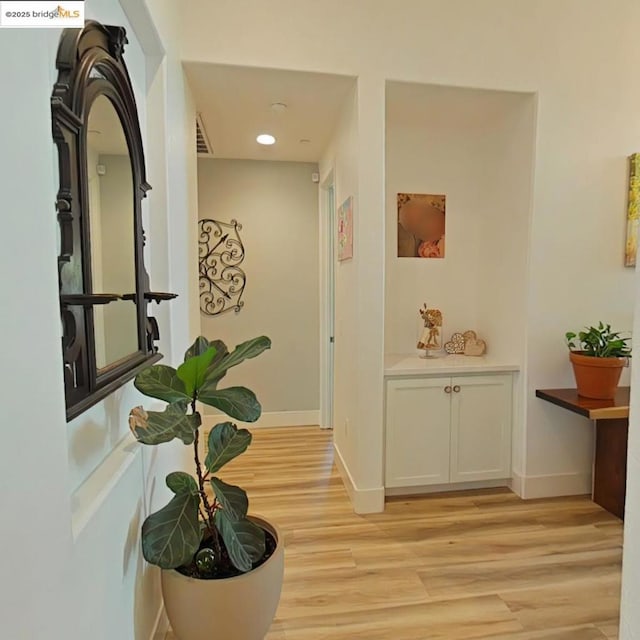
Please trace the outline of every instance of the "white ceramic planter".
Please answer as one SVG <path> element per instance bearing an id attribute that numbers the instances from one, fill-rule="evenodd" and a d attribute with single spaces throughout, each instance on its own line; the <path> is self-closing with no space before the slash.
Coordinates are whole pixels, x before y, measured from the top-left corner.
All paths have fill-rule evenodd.
<path id="1" fill-rule="evenodd" d="M 172 629 L 178 640 L 263 640 L 274 618 L 280 597 L 284 568 L 284 543 L 278 529 L 260 517 L 251 516 L 251 520 L 275 536 L 277 545 L 273 554 L 263 565 L 252 571 L 235 577 L 216 580 L 199 580 L 185 576 L 175 571 L 162 571 L 162 589 L 165 607 Z"/>

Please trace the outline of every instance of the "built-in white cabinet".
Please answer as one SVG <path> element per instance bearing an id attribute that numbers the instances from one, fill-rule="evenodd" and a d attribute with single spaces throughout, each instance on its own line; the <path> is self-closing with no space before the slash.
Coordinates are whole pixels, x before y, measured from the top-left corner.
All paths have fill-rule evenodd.
<path id="1" fill-rule="evenodd" d="M 386 424 L 385 487 L 394 488 L 452 484 L 511 478 L 512 385 L 512 374 L 497 374 L 399 378 L 388 379 L 386 383 Z"/>
<path id="2" fill-rule="evenodd" d="M 404 487 L 448 483 L 450 471 L 451 393 L 445 392 L 445 387 L 451 388 L 451 379 L 435 378 L 413 378 L 409 379 L 388 380 L 387 385 L 386 414 L 386 487 Z"/>

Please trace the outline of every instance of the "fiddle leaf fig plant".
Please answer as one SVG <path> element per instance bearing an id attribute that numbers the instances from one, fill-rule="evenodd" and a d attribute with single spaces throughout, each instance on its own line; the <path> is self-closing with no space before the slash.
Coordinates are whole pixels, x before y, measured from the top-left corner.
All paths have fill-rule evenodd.
<path id="1" fill-rule="evenodd" d="M 631 356 L 631 349 L 627 344 L 631 339 L 631 337 L 621 337 L 620 332 L 615 332 L 611 331 L 611 325 L 600 322 L 597 327 L 586 327 L 584 330 L 577 333 L 569 332 L 565 334 L 567 345 L 571 351 L 581 352 L 584 355 L 600 358 L 613 357 L 618 357 L 627 358 Z"/>
<path id="2" fill-rule="evenodd" d="M 145 560 L 164 569 L 188 570 L 194 577 L 211 578 L 250 571 L 265 555 L 265 532 L 247 517 L 248 501 L 246 492 L 240 487 L 226 483 L 216 475 L 226 464 L 246 451 L 252 440 L 251 432 L 228 421 L 217 424 L 210 432 L 208 438 L 208 453 L 202 463 L 199 443 L 202 420 L 197 408 L 198 402 L 214 407 L 233 419 L 245 422 L 255 422 L 261 415 L 261 406 L 253 392 L 245 387 L 238 386 L 219 389 L 218 385 L 229 369 L 259 355 L 271 346 L 271 340 L 263 335 L 238 345 L 231 353 L 222 341 L 209 341 L 200 335 L 186 352 L 183 363 L 176 369 L 165 365 L 153 365 L 137 375 L 134 385 L 142 394 L 168 403 L 163 411 L 147 411 L 141 406 L 133 408 L 128 419 L 131 431 L 141 444 L 156 445 L 177 439 L 193 447 L 195 465 L 194 476 L 178 470 L 166 476 L 166 484 L 174 495 L 166 506 L 147 517 L 142 528 L 142 549 Z"/>

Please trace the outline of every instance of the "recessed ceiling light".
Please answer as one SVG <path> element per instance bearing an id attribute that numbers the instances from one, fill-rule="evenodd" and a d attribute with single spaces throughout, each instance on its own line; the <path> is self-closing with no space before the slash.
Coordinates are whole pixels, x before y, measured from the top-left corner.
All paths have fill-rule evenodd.
<path id="1" fill-rule="evenodd" d="M 259 144 L 264 145 L 271 145 L 275 144 L 276 140 L 276 139 L 273 135 L 267 134 L 261 134 L 257 136 L 256 140 Z"/>
<path id="2" fill-rule="evenodd" d="M 310 139 L 302 138 L 304 139 L 300 139 L 299 142 L 301 144 L 308 144 L 312 141 Z"/>
<path id="3" fill-rule="evenodd" d="M 275 102 L 270 105 L 272 111 L 278 113 L 283 113 L 288 107 L 287 103 L 281 102 Z"/>

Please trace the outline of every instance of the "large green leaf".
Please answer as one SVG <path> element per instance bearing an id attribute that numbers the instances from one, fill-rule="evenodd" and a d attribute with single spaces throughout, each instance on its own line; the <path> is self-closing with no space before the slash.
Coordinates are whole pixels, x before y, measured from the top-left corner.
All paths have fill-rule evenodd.
<path id="1" fill-rule="evenodd" d="M 182 400 L 192 400 L 191 396 L 187 393 L 183 382 L 178 378 L 176 370 L 171 367 L 164 365 L 154 365 L 145 369 L 136 376 L 134 383 L 135 387 L 142 393 L 148 396 L 162 400 L 170 403 Z"/>
<path id="2" fill-rule="evenodd" d="M 237 521 L 246 517 L 248 509 L 248 498 L 246 492 L 241 488 L 237 486 L 228 484 L 216 477 L 211 478 L 211 484 L 215 493 L 217 500 L 227 514 L 230 519 Z"/>
<path id="3" fill-rule="evenodd" d="M 216 352 L 214 347 L 210 347 L 200 355 L 195 355 L 186 360 L 183 364 L 179 366 L 176 373 L 178 377 L 184 384 L 185 390 L 188 396 L 192 397 L 195 391 L 200 389 L 204 381 L 207 370 L 214 357 Z"/>
<path id="4" fill-rule="evenodd" d="M 168 504 L 157 512 L 147 517 L 142 528 L 142 548 L 144 557 L 149 563 L 159 566 L 164 569 L 172 569 L 190 562 L 198 549 L 201 539 L 201 533 L 198 516 L 199 496 L 189 491 L 177 493 Z"/>
<path id="5" fill-rule="evenodd" d="M 271 347 L 271 340 L 265 336 L 261 336 L 245 342 L 239 345 L 228 355 L 222 359 L 214 366 L 209 368 L 206 381 L 208 384 L 213 380 L 219 380 L 226 372 L 230 368 L 236 366 L 247 359 L 253 358 L 261 354 L 262 352 Z"/>
<path id="6" fill-rule="evenodd" d="M 215 473 L 227 463 L 245 451 L 251 442 L 252 436 L 250 432 L 246 429 L 239 429 L 233 424 L 229 422 L 224 422 L 216 425 L 210 432 L 208 440 L 208 452 L 205 462 L 205 466 L 210 473 Z"/>
<path id="7" fill-rule="evenodd" d="M 210 386 L 205 385 L 198 394 L 198 399 L 203 403 L 216 408 L 231 417 L 244 422 L 254 422 L 261 416 L 261 406 L 253 392 L 245 387 L 232 387 L 220 390 L 210 388 Z"/>
<path id="8" fill-rule="evenodd" d="M 253 563 L 262 558 L 265 552 L 265 535 L 262 529 L 247 519 L 236 521 L 230 519 L 224 510 L 217 510 L 215 517 L 215 524 L 220 533 L 232 563 L 239 571 L 246 572 L 251 570 Z"/>
<path id="9" fill-rule="evenodd" d="M 166 478 L 166 484 L 175 494 L 186 493 L 191 493 L 195 495 L 199 495 L 199 488 L 195 479 L 190 475 L 184 472 L 171 472 Z"/>
<path id="10" fill-rule="evenodd" d="M 220 340 L 216 340 L 210 343 L 210 346 L 215 347 L 216 353 L 210 365 L 205 378 L 206 383 L 209 388 L 215 389 L 218 383 L 226 374 L 226 369 L 218 367 L 219 365 L 224 358 L 228 355 L 229 351 L 225 343 Z M 217 374 L 214 370 L 218 370 Z"/>
<path id="11" fill-rule="evenodd" d="M 184 444 L 188 445 L 194 442 L 196 431 L 201 423 L 200 413 L 186 414 L 187 401 L 183 400 L 168 405 L 163 412 L 146 411 L 141 407 L 137 407 L 132 410 L 129 417 L 129 425 L 134 435 L 139 442 L 149 445 L 155 445 L 170 441 L 176 438 L 181 439 Z"/>
<path id="12" fill-rule="evenodd" d="M 203 336 L 199 336 L 184 354 L 184 362 L 186 362 L 189 358 L 200 355 L 207 351 L 210 346 L 208 339 Z"/>

